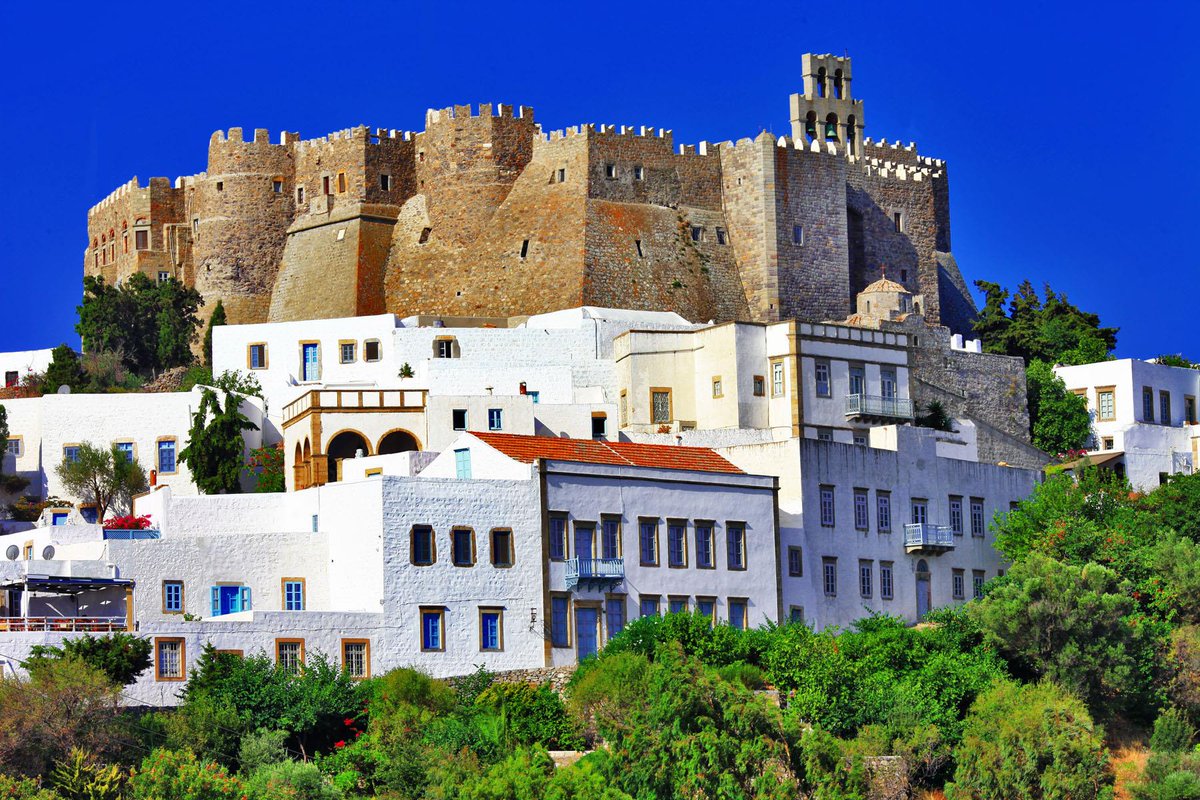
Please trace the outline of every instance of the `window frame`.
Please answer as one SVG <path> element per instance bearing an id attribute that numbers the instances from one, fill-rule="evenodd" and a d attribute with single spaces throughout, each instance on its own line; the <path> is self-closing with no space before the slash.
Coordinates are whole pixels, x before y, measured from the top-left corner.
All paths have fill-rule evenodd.
<path id="1" fill-rule="evenodd" d="M 986 511 L 984 498 L 980 497 L 971 497 L 969 500 L 971 531 L 973 537 L 982 538 L 986 535 Z"/>
<path id="2" fill-rule="evenodd" d="M 818 504 L 819 518 L 821 527 L 836 527 L 836 487 L 832 485 L 823 484 L 819 486 Z"/>
<path id="3" fill-rule="evenodd" d="M 451 566 L 459 568 L 470 568 L 475 566 L 477 562 L 477 553 L 476 536 L 473 527 L 462 525 L 455 525 L 450 528 Z M 469 547 L 469 562 L 465 563 L 460 562 L 458 550 L 459 534 L 466 534 Z"/>
<path id="4" fill-rule="evenodd" d="M 185 614 L 185 581 L 178 579 L 163 579 L 161 582 L 161 589 L 162 613 L 167 614 Z M 179 591 L 178 608 L 170 608 L 168 602 L 168 586 L 178 586 Z"/>
<path id="5" fill-rule="evenodd" d="M 428 567 L 437 563 L 436 531 L 432 525 L 419 523 L 410 526 L 410 539 L 409 543 L 410 565 L 417 567 Z M 429 551 L 430 557 L 428 561 L 418 561 L 416 544 L 418 528 L 428 533 Z"/>
<path id="6" fill-rule="evenodd" d="M 837 597 L 837 557 L 830 557 L 826 556 L 822 558 L 822 583 L 823 595 L 826 597 Z"/>
<path id="7" fill-rule="evenodd" d="M 717 565 L 715 554 L 715 534 L 716 526 L 715 521 L 703 520 L 696 520 L 693 524 L 693 535 L 696 553 L 696 569 L 715 570 Z M 701 559 L 705 549 L 702 545 L 703 541 L 706 545 L 708 559 Z M 702 533 L 707 530 L 707 535 Z"/>
<path id="8" fill-rule="evenodd" d="M 507 569 L 513 567 L 515 563 L 515 544 L 512 529 L 507 527 L 496 527 L 489 530 L 490 554 L 490 563 L 495 568 Z M 497 560 L 498 551 L 497 542 L 498 536 L 507 536 L 507 544 L 505 548 L 505 560 Z"/>
<path id="9" fill-rule="evenodd" d="M 984 586 L 986 582 L 986 574 L 984 570 L 972 570 L 972 599 L 982 599 L 983 595 Z"/>
<path id="10" fill-rule="evenodd" d="M 281 610 L 286 611 L 304 611 L 307 609 L 306 584 L 306 579 L 302 577 L 283 577 L 280 582 L 281 590 Z M 289 585 L 299 585 L 299 608 L 289 608 L 289 604 L 288 591 Z"/>
<path id="11" fill-rule="evenodd" d="M 770 362 L 771 386 L 771 398 L 785 397 L 787 388 L 786 377 L 785 363 L 783 359 L 772 359 Z"/>
<path id="12" fill-rule="evenodd" d="M 176 436 L 165 436 L 156 438 L 156 444 L 155 448 L 156 458 L 155 465 L 158 475 L 169 475 L 178 474 L 179 468 L 178 453 L 179 455 L 178 439 Z M 166 470 L 162 469 L 162 446 L 168 442 L 170 443 L 174 469 L 170 470 Z"/>
<path id="13" fill-rule="evenodd" d="M 885 601 L 894 599 L 894 562 L 890 561 L 880 561 L 880 598 Z"/>
<path id="14" fill-rule="evenodd" d="M 621 515 L 612 514 L 601 514 L 598 530 L 599 534 L 599 546 L 600 558 L 605 559 L 611 558 L 618 559 L 623 557 L 623 528 Z M 614 555 L 607 555 L 609 541 L 610 525 L 615 525 L 615 537 L 614 542 L 616 549 Z"/>
<path id="15" fill-rule="evenodd" d="M 186 644 L 186 637 L 166 637 L 154 637 L 154 666 L 155 682 L 183 682 L 187 680 Z M 166 643 L 173 644 L 178 644 L 179 670 L 179 676 L 163 675 L 161 671 L 161 645 Z"/>
<path id="16" fill-rule="evenodd" d="M 451 408 L 451 426 L 453 431 L 465 431 L 468 429 L 469 419 L 469 409 Z M 455 420 L 455 416 L 461 412 L 462 417 L 462 423 L 460 427 Z"/>
<path id="17" fill-rule="evenodd" d="M 826 398 L 832 397 L 832 390 L 831 369 L 830 362 L 826 360 L 819 360 L 814 362 L 814 377 L 815 393 L 817 397 Z M 823 384 L 824 388 L 822 388 L 822 372 L 824 372 Z"/>
<path id="18" fill-rule="evenodd" d="M 358 362 L 358 345 L 357 340 L 338 340 L 338 346 L 339 364 L 350 364 Z M 350 348 L 350 358 L 346 359 L 346 348 Z"/>
<path id="19" fill-rule="evenodd" d="M 371 676 L 371 665 L 370 661 L 371 647 L 371 640 L 367 638 L 341 638 L 339 647 L 341 658 L 342 671 L 348 675 L 352 680 L 368 680 Z M 363 645 L 363 674 L 359 675 L 349 671 L 346 656 L 346 645 Z"/>
<path id="20" fill-rule="evenodd" d="M 623 593 L 606 593 L 604 599 L 603 613 L 604 621 L 605 640 L 610 641 L 623 630 L 628 623 L 628 595 Z M 614 624 L 612 611 L 614 607 L 620 609 L 620 619 L 619 624 Z"/>
<path id="21" fill-rule="evenodd" d="M 869 490 L 864 488 L 855 488 L 853 492 L 854 510 L 854 520 L 855 530 L 864 532 L 869 531 L 870 527 L 869 500 Z"/>
<path id="22" fill-rule="evenodd" d="M 503 408 L 487 408 L 488 418 L 488 430 L 492 432 L 503 431 Z"/>
<path id="23" fill-rule="evenodd" d="M 671 387 L 655 387 L 651 386 L 649 390 L 650 414 L 650 424 L 670 424 L 674 419 L 673 399 Z M 655 394 L 666 394 L 667 416 L 665 420 L 657 418 L 655 403 Z"/>
<path id="24" fill-rule="evenodd" d="M 744 521 L 726 521 L 725 525 L 726 535 L 726 567 L 728 571 L 746 571 L 748 567 L 747 526 Z M 737 551 L 740 557 L 740 564 L 734 565 L 730 556 L 733 551 L 732 545 L 737 542 Z"/>
<path id="25" fill-rule="evenodd" d="M 965 570 L 962 568 L 954 568 L 952 571 L 952 599 L 957 600 L 961 600 L 965 599 Z"/>
<path id="26" fill-rule="evenodd" d="M 661 609 L 661 594 L 639 594 L 638 597 L 639 602 L 638 607 L 640 619 L 648 616 L 662 616 Z M 653 603 L 653 614 L 646 614 L 646 605 L 649 601 Z"/>
<path id="27" fill-rule="evenodd" d="M 372 338 L 363 341 L 363 361 L 367 363 L 375 363 L 382 360 L 382 344 L 380 340 Z M 370 345 L 375 345 L 376 354 L 374 358 L 369 357 L 369 353 L 368 349 Z"/>
<path id="28" fill-rule="evenodd" d="M 1096 421 L 1111 421 L 1115 420 L 1117 416 L 1116 407 L 1116 397 L 1115 386 L 1104 386 L 1095 388 L 1096 398 Z M 1104 395 L 1109 395 L 1111 406 L 1109 415 L 1105 417 L 1102 400 Z"/>
<path id="29" fill-rule="evenodd" d="M 659 567 L 661 563 L 661 554 L 659 530 L 661 520 L 659 518 L 639 517 L 638 524 L 638 543 L 639 565 L 643 567 Z M 646 540 L 647 525 L 652 534 L 650 541 L 652 552 L 652 559 L 647 559 Z"/>
<path id="30" fill-rule="evenodd" d="M 873 599 L 874 582 L 873 579 L 874 565 L 873 561 L 865 559 L 859 559 L 858 564 L 859 592 L 862 599 Z"/>
<path id="31" fill-rule="evenodd" d="M 553 511 L 548 513 L 547 522 L 547 549 L 548 559 L 553 562 L 562 562 L 567 560 L 568 548 L 569 517 L 567 513 Z M 555 539 L 555 525 L 559 521 L 562 527 L 561 534 L 558 538 L 559 547 L 556 556 Z"/>
<path id="32" fill-rule="evenodd" d="M 418 624 L 420 652 L 446 652 L 445 606 L 419 606 L 418 610 L 419 626 Z M 427 640 L 426 621 L 427 617 L 437 618 L 437 641 L 436 646 L 427 646 Z"/>
<path id="33" fill-rule="evenodd" d="M 1152 423 L 1156 421 L 1155 414 L 1154 391 L 1150 386 L 1142 386 L 1142 404 L 1143 422 Z"/>
<path id="34" fill-rule="evenodd" d="M 571 598 L 569 594 L 564 592 L 552 592 L 549 599 L 550 617 L 549 621 L 550 627 L 550 647 L 559 649 L 573 647 L 572 627 Z M 556 602 L 561 603 L 563 608 L 561 623 L 561 638 L 559 638 L 559 616 L 555 611 Z"/>
<path id="35" fill-rule="evenodd" d="M 949 520 L 952 533 L 955 535 L 961 536 L 965 534 L 965 530 L 963 508 L 963 496 L 955 495 L 949 496 Z"/>
<path id="36" fill-rule="evenodd" d="M 766 378 L 762 375 L 754 375 L 752 379 L 752 394 L 756 397 L 766 397 Z"/>
<path id="37" fill-rule="evenodd" d="M 254 342 L 246 345 L 246 359 L 247 369 L 252 371 L 268 369 L 269 364 L 268 359 L 268 347 L 266 342 Z M 257 366 L 254 365 L 254 352 L 255 348 L 261 348 L 261 363 Z"/>
<path id="38" fill-rule="evenodd" d="M 504 652 L 504 608 L 499 606 L 480 606 L 478 611 L 479 652 Z M 485 630 L 484 626 L 485 616 L 496 615 L 496 647 L 485 647 Z"/>
<path id="39" fill-rule="evenodd" d="M 797 545 L 789 545 L 787 551 L 787 557 L 788 577 L 804 578 L 803 563 L 803 546 Z"/>
<path id="40" fill-rule="evenodd" d="M 687 520 L 675 519 L 667 519 L 668 564 L 668 569 L 685 569 L 689 567 L 688 529 Z M 679 547 L 678 560 L 672 548 L 676 543 Z"/>
<path id="41" fill-rule="evenodd" d="M 306 646 L 304 638 L 296 637 L 276 637 L 274 641 L 275 664 L 278 666 L 284 666 L 281 656 L 281 645 L 298 645 L 298 660 L 295 669 L 295 674 L 303 670 L 306 662 Z"/>

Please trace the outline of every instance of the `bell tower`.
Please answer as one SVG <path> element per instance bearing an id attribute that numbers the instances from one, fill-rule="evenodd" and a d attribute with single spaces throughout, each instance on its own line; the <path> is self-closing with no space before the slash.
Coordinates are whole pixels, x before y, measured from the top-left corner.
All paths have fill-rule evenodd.
<path id="1" fill-rule="evenodd" d="M 862 100 L 853 100 L 851 58 L 826 55 L 803 54 L 802 61 L 804 94 L 794 94 L 790 97 L 792 138 L 799 143 L 833 142 L 850 155 L 859 155 L 862 151 L 863 130 L 865 125 Z"/>

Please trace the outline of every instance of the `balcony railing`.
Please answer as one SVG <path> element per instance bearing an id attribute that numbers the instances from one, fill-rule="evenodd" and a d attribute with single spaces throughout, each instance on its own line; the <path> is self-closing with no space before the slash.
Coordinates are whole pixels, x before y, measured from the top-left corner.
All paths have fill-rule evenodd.
<path id="1" fill-rule="evenodd" d="M 615 583 L 624 579 L 625 575 L 623 558 L 604 558 L 600 559 L 580 558 L 571 558 L 566 563 L 566 588 L 571 591 L 580 583 Z"/>
<path id="2" fill-rule="evenodd" d="M 388 390 L 372 389 L 356 390 L 334 389 L 314 389 L 305 393 L 284 407 L 283 418 L 285 425 L 308 411 L 423 411 L 426 406 L 427 389 L 396 389 Z"/>
<path id="3" fill-rule="evenodd" d="M 948 526 L 937 525 L 928 523 L 914 523 L 905 525 L 905 544 L 906 552 L 924 551 L 929 552 L 943 552 L 955 548 L 955 536 L 952 529 Z"/>
<path id="4" fill-rule="evenodd" d="M 914 418 L 914 406 L 912 400 L 907 398 L 888 397 L 860 394 L 851 394 L 846 397 L 845 412 L 846 417 L 867 417 L 886 418 L 910 420 Z"/>
<path id="5" fill-rule="evenodd" d="M 126 630 L 127 624 L 125 617 L 0 617 L 0 631 L 5 632 L 97 632 L 106 633 Z"/>

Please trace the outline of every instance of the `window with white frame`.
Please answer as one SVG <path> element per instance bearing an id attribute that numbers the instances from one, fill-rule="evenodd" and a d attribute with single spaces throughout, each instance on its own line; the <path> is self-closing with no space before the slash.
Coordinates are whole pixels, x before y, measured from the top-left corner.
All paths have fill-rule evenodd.
<path id="1" fill-rule="evenodd" d="M 893 562 L 880 562 L 880 593 L 881 599 L 888 600 L 893 599 Z"/>
<path id="2" fill-rule="evenodd" d="M 822 557 L 823 583 L 823 591 L 825 596 L 830 597 L 837 597 L 837 559 L 834 557 Z"/>
<path id="3" fill-rule="evenodd" d="M 490 408 L 488 411 L 488 425 L 489 431 L 501 431 L 503 428 L 503 410 L 498 408 Z"/>
<path id="4" fill-rule="evenodd" d="M 859 580 L 860 596 L 863 598 L 871 598 L 873 594 L 872 577 L 873 579 L 873 563 L 868 560 L 859 560 Z"/>
<path id="5" fill-rule="evenodd" d="M 867 531 L 869 527 L 868 492 L 866 489 L 854 489 L 854 517 L 856 530 Z"/>
<path id="6" fill-rule="evenodd" d="M 970 514 L 972 535 L 978 537 L 984 537 L 986 525 L 985 521 L 984 502 L 982 498 L 971 498 L 970 503 Z"/>
<path id="7" fill-rule="evenodd" d="M 814 366 L 814 371 L 817 397 L 831 397 L 830 371 L 830 365 L 826 362 L 817 362 Z"/>
<path id="8" fill-rule="evenodd" d="M 819 502 L 820 524 L 825 527 L 833 527 L 835 524 L 835 490 L 833 486 L 821 486 L 819 490 Z"/>
<path id="9" fill-rule="evenodd" d="M 469 449 L 464 448 L 454 450 L 455 459 L 456 475 L 457 479 L 469 479 L 472 477 L 471 472 L 471 454 Z"/>
<path id="10" fill-rule="evenodd" d="M 956 535 L 963 535 L 964 531 L 963 522 L 963 498 L 960 496 L 950 496 L 949 501 L 949 511 L 950 525 L 952 532 Z"/>
<path id="11" fill-rule="evenodd" d="M 772 396 L 777 397 L 783 395 L 785 390 L 784 375 L 784 364 L 781 360 L 771 363 L 772 385 Z"/>

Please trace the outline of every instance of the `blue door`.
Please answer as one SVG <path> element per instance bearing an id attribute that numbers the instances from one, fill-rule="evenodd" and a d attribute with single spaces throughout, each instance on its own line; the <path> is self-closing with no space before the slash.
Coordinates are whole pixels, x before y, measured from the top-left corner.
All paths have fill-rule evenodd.
<path id="1" fill-rule="evenodd" d="M 577 639 L 577 658 L 581 661 L 589 656 L 596 655 L 598 648 L 598 609 L 591 607 L 576 607 L 575 616 Z"/>
<path id="2" fill-rule="evenodd" d="M 575 530 L 575 551 L 574 556 L 580 560 L 580 570 L 590 568 L 589 561 L 594 558 L 594 526 L 590 525 L 577 524 Z"/>
<path id="3" fill-rule="evenodd" d="M 303 374 L 302 379 L 305 381 L 315 381 L 319 380 L 319 344 L 303 344 Z"/>
<path id="4" fill-rule="evenodd" d="M 242 586 L 213 586 L 211 590 L 211 616 L 217 616 L 251 610 L 250 595 L 250 588 Z"/>

